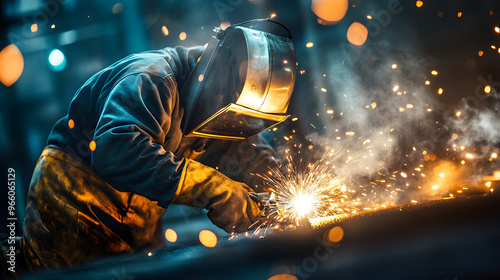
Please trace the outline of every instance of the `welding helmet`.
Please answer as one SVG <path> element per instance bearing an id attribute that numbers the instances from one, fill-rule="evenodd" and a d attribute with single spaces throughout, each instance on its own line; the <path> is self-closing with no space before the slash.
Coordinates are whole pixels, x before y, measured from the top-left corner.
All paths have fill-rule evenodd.
<path id="1" fill-rule="evenodd" d="M 215 28 L 214 34 L 193 70 L 181 90 L 181 100 L 184 99 L 184 106 L 185 110 L 182 125 L 183 133 L 188 136 L 192 136 L 235 140 L 244 139 L 261 132 L 283 121 L 288 117 L 286 113 L 290 100 L 296 76 L 296 65 L 295 52 L 289 31 L 279 23 L 268 20 L 255 20 L 230 26 L 225 29 Z"/>

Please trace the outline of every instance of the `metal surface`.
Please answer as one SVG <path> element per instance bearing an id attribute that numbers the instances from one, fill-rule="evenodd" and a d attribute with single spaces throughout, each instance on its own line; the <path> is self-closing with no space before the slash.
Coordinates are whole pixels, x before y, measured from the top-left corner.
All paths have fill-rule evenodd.
<path id="1" fill-rule="evenodd" d="M 216 29 L 215 35 L 211 40 L 181 92 L 181 100 L 186 108 L 183 123 L 183 131 L 186 135 L 204 137 L 231 139 L 243 139 L 256 134 L 286 119 L 285 114 L 289 104 L 296 76 L 296 69 L 295 52 L 292 41 L 288 38 L 241 26 L 231 26 L 224 30 Z M 220 123 L 222 118 L 215 118 L 221 115 L 223 109 L 231 103 L 247 109 L 238 111 L 239 115 L 256 117 L 265 120 L 272 120 L 272 122 L 262 122 L 248 121 L 242 133 L 234 133 L 238 126 L 231 127 L 230 123 Z M 210 132 L 202 131 L 205 126 L 211 126 Z M 208 123 L 213 121 L 220 122 L 214 125 Z M 266 24 L 276 24 L 270 22 Z"/>
<path id="2" fill-rule="evenodd" d="M 435 201 L 418 205 L 407 205 L 383 211 L 372 212 L 327 225 L 322 229 L 285 232 L 270 235 L 265 238 L 227 240 L 222 238 L 214 249 L 200 246 L 179 247 L 153 252 L 150 258 L 145 253 L 102 260 L 69 270 L 46 272 L 25 279 L 110 279 L 118 276 L 139 279 L 266 279 L 278 274 L 293 274 L 299 279 L 499 279 L 498 254 L 500 247 L 500 195 L 491 195 L 459 199 Z M 343 229 L 344 235 L 339 243 L 325 245 L 324 238 L 335 224 Z"/>

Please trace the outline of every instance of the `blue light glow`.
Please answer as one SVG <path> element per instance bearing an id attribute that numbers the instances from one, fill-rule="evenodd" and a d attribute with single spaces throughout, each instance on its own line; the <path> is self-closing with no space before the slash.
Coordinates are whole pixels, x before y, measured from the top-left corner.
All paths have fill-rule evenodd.
<path id="1" fill-rule="evenodd" d="M 53 70 L 58 71 L 59 71 L 63 70 L 66 66 L 66 59 L 64 54 L 58 49 L 55 49 L 51 51 L 51 52 L 48 59 L 51 66 Z"/>

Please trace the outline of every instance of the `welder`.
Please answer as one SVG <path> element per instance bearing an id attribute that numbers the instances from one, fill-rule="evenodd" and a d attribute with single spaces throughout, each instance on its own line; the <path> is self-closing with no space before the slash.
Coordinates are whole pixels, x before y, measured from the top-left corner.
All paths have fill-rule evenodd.
<path id="1" fill-rule="evenodd" d="M 208 219 L 228 233 L 248 231 L 259 219 L 261 211 L 249 193 L 262 191 L 262 180 L 254 174 L 266 172 L 276 156 L 274 151 L 259 133 L 285 120 L 296 74 L 295 52 L 288 30 L 280 24 L 269 20 L 257 20 L 221 29 L 216 27 L 213 37 L 205 47 L 177 47 L 131 55 L 113 64 L 91 77 L 77 92 L 71 102 L 68 113 L 55 124 L 33 174 L 28 196 L 24 235 L 22 246 L 28 269 L 53 268 L 76 265 L 104 256 L 158 248 L 163 241 L 161 218 L 169 204 L 179 204 L 208 209 Z"/>

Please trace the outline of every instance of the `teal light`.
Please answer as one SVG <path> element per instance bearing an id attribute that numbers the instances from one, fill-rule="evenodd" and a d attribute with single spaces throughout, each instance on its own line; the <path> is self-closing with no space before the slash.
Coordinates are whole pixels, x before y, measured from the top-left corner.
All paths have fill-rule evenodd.
<path id="1" fill-rule="evenodd" d="M 56 71 L 60 71 L 64 69 L 66 66 L 66 59 L 64 54 L 59 49 L 55 49 L 51 51 L 48 59 L 50 64 L 51 68 Z"/>

